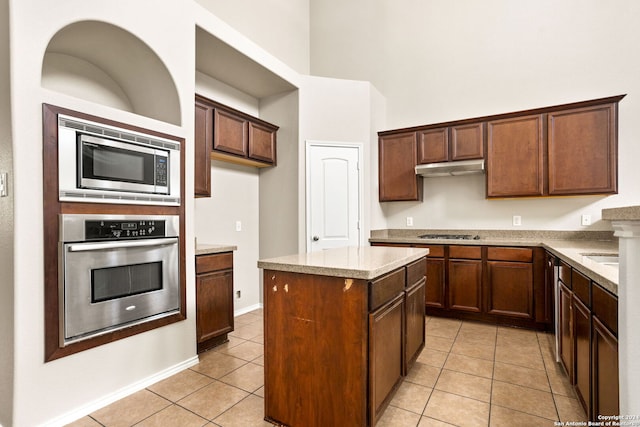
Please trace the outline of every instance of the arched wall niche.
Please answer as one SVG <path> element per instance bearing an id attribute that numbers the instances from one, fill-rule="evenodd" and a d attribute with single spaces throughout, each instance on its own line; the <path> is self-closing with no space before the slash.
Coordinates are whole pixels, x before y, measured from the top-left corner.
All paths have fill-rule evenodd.
<path id="1" fill-rule="evenodd" d="M 122 28 L 101 21 L 82 21 L 68 25 L 57 32 L 48 44 L 42 63 L 41 85 L 45 88 L 97 103 L 177 125 L 181 125 L 180 103 L 177 88 L 166 66 L 149 46 L 137 37 Z"/>

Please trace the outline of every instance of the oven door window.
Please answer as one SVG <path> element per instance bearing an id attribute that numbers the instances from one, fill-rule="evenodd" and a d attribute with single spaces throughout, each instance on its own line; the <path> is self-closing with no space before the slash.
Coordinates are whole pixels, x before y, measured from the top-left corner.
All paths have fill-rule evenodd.
<path id="1" fill-rule="evenodd" d="M 148 263 L 96 269 L 91 270 L 91 302 L 96 303 L 129 296 L 136 295 L 148 292 L 161 290 L 163 281 L 162 274 L 162 262 Z"/>

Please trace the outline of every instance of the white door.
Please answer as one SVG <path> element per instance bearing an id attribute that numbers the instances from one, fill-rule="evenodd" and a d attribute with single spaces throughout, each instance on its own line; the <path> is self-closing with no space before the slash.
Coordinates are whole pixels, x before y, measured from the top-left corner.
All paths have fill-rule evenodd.
<path id="1" fill-rule="evenodd" d="M 360 193 L 361 179 L 359 167 L 361 148 L 360 144 L 336 144 L 317 142 L 307 142 L 307 252 L 337 247 L 350 246 L 358 246 L 360 242 Z"/>

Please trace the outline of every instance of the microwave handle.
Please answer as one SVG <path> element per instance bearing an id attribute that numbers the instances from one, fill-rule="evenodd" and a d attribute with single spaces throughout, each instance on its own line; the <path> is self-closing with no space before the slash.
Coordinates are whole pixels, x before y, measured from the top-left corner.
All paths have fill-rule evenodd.
<path id="1" fill-rule="evenodd" d="M 68 252 L 74 252 L 91 251 L 112 249 L 129 248 L 140 247 L 161 246 L 175 244 L 178 242 L 177 238 L 165 238 L 161 239 L 148 239 L 136 241 L 101 242 L 97 243 L 90 243 L 72 244 L 68 246 Z"/>

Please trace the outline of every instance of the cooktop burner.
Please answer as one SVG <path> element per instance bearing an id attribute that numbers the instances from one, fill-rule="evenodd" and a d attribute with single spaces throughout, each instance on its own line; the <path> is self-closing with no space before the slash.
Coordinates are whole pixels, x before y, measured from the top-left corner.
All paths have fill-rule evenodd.
<path id="1" fill-rule="evenodd" d="M 479 240 L 480 237 L 478 235 L 472 236 L 474 235 L 458 234 L 425 234 L 419 236 L 419 238 L 426 239 L 439 239 L 462 240 Z"/>

